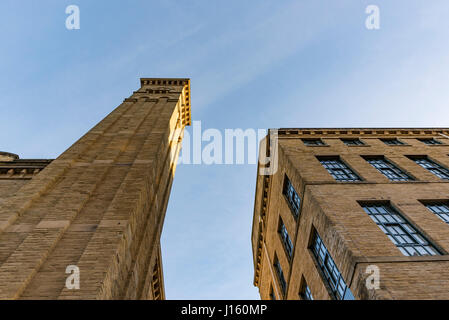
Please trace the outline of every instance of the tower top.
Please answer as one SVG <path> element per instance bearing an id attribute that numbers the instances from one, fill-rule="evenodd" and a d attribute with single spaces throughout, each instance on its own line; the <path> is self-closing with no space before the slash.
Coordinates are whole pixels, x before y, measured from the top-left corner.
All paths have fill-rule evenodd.
<path id="1" fill-rule="evenodd" d="M 190 86 L 190 79 L 188 78 L 141 78 L 141 86 L 148 85 L 165 85 L 180 86 L 184 86 L 186 85 Z"/>
<path id="2" fill-rule="evenodd" d="M 184 120 L 186 125 L 191 125 L 191 109 L 190 86 L 190 79 L 188 78 L 140 78 L 141 87 L 148 86 L 170 86 L 175 87 L 177 86 L 182 87 L 182 92 L 181 96 L 182 102 L 181 108 L 182 116 Z"/>

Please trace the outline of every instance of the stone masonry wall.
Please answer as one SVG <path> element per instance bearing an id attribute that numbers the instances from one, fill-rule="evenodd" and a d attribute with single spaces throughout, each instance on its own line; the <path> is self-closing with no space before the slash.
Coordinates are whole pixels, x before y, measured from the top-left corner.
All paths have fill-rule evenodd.
<path id="1" fill-rule="evenodd" d="M 332 299 L 330 293 L 310 249 L 313 229 L 318 232 L 354 295 L 358 299 L 449 299 L 449 256 L 449 226 L 428 210 L 419 200 L 449 200 L 449 182 L 435 176 L 406 157 L 408 155 L 427 155 L 445 167 L 449 167 L 449 138 L 420 130 L 419 129 L 417 133 L 398 136 L 406 144 L 402 146 L 389 146 L 380 141 L 386 135 L 364 134 L 354 135 L 366 143 L 362 146 L 347 146 L 339 139 L 346 136 L 318 134 L 312 138 L 322 138 L 326 146 L 305 146 L 301 139 L 306 137 L 299 135 L 293 137 L 279 136 L 279 170 L 269 178 L 269 190 L 265 202 L 261 199 L 263 177 L 258 175 L 255 209 L 255 222 L 261 209 L 261 203 L 267 203 L 267 208 L 262 255 L 258 266 L 255 256 L 255 270 L 261 274 L 257 283 L 262 299 L 270 299 L 270 291 L 273 287 L 277 299 L 300 299 L 301 285 L 306 281 L 315 299 Z M 405 257 L 364 211 L 358 201 L 388 201 L 439 249 L 444 253 L 440 256 Z M 417 180 L 409 182 L 392 182 L 363 159 L 361 155 L 383 155 Z M 338 156 L 362 178 L 361 182 L 337 182 L 318 161 L 316 156 Z M 297 222 L 294 218 L 282 192 L 283 183 L 286 174 L 301 198 L 301 215 Z M 366 278 L 370 275 L 365 272 L 368 265 L 377 265 L 380 270 L 380 290 L 368 290 L 365 285 Z M 278 232 L 278 225 L 281 218 L 294 245 L 293 259 L 289 260 Z M 286 297 L 282 296 L 279 289 L 279 281 L 273 269 L 273 261 L 275 254 L 278 258 L 288 285 Z M 428 146 L 415 138 L 434 137 L 443 145 Z M 255 239 L 261 228 L 254 222 L 253 229 L 253 252 L 258 250 Z"/>
<path id="2" fill-rule="evenodd" d="M 185 122 L 182 111 L 184 102 L 182 98 L 188 85 L 188 79 L 178 79 L 175 85 L 160 85 L 161 81 L 143 86 L 22 188 L 19 193 L 6 199 L 0 208 L 0 243 L 7 244 L 7 249 L 0 257 L 0 299 L 142 299 L 151 298 L 151 281 L 161 232 Z M 65 282 L 68 276 L 65 272 L 68 265 L 77 265 L 80 270 L 80 290 L 66 289 Z"/>

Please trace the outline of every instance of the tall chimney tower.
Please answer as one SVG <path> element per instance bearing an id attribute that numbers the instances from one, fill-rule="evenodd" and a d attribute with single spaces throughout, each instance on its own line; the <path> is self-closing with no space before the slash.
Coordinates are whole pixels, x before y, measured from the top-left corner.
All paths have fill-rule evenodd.
<path id="1" fill-rule="evenodd" d="M 190 103 L 190 79 L 144 78 L 141 82 L 141 87 L 60 156 L 49 164 L 11 195 L 2 200 L 0 210 L 0 299 L 165 299 L 164 293 L 160 245 L 160 237 L 185 126 L 191 124 Z"/>

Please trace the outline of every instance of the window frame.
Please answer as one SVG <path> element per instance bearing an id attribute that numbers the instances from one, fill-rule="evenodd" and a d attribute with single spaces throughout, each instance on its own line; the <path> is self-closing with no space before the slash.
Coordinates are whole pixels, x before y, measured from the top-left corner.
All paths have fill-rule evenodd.
<path id="1" fill-rule="evenodd" d="M 309 147 L 324 146 L 329 146 L 320 138 L 301 138 L 301 140 L 305 146 Z M 312 143 L 313 141 L 317 142 L 319 143 Z"/>
<path id="2" fill-rule="evenodd" d="M 423 232 L 413 223 L 399 210 L 393 206 L 391 202 L 387 201 L 357 201 L 363 210 L 396 247 L 405 256 L 411 257 L 422 256 L 438 256 L 444 254 L 442 250 L 431 241 L 427 235 Z M 422 254 L 421 250 L 429 252 L 429 247 L 435 254 Z M 411 254 L 411 248 L 412 248 L 417 254 Z M 407 242 L 408 237 L 413 242 Z M 375 206 L 375 210 L 371 209 Z M 382 207 L 382 211 L 378 209 Z"/>
<path id="3" fill-rule="evenodd" d="M 366 143 L 359 138 L 340 138 L 341 141 L 347 146 L 351 147 L 362 146 L 366 146 Z M 358 142 L 354 144 L 350 143 L 349 142 L 351 141 L 356 141 Z"/>
<path id="4" fill-rule="evenodd" d="M 385 145 L 392 146 L 403 146 L 407 145 L 406 143 L 402 141 L 397 138 L 379 138 Z M 395 143 L 387 143 L 390 141 L 395 141 Z"/>
<path id="5" fill-rule="evenodd" d="M 426 155 L 408 155 L 406 157 L 422 168 L 431 173 L 442 180 L 449 180 L 449 169 L 443 165 L 442 165 L 436 161 L 435 161 L 428 156 Z M 427 161 L 428 165 L 434 166 L 432 167 L 434 168 L 429 168 L 419 163 L 418 161 Z M 440 172 L 443 177 L 442 177 L 434 172 L 433 170 Z"/>
<path id="6" fill-rule="evenodd" d="M 273 262 L 273 266 L 275 270 L 276 275 L 280 289 L 282 296 L 285 297 L 287 293 L 287 288 L 288 284 L 285 278 L 284 271 L 282 268 L 282 267 L 278 258 L 277 254 L 275 253 Z"/>
<path id="7" fill-rule="evenodd" d="M 343 160 L 342 160 L 340 156 L 321 156 L 317 155 L 316 158 L 324 169 L 332 176 L 335 181 L 345 183 L 355 183 L 362 182 L 363 180 L 361 176 L 356 172 Z M 338 178 L 338 176 L 333 170 L 333 169 L 342 170 L 347 177 L 350 177 L 347 171 L 348 171 L 356 178 L 352 179 L 342 179 Z M 340 167 L 338 168 L 328 168 L 329 164 L 325 163 L 326 161 L 334 161 L 339 163 L 333 165 L 339 165 Z M 343 165 L 344 168 L 342 168 Z"/>
<path id="8" fill-rule="evenodd" d="M 430 138 L 418 138 L 416 139 L 426 145 L 431 146 L 440 145 L 444 145 L 444 143 L 438 140 L 437 140 L 434 137 Z M 431 141 L 431 143 L 427 143 L 430 141 Z"/>
<path id="9" fill-rule="evenodd" d="M 426 207 L 427 210 L 437 216 L 440 220 L 449 225 L 449 200 L 445 199 L 443 200 L 419 200 L 419 202 Z M 438 211 L 434 209 L 437 207 Z M 445 209 L 441 209 L 442 206 Z"/>
<path id="10" fill-rule="evenodd" d="M 337 300 L 356 300 L 352 292 L 343 277 L 325 244 L 318 232 L 313 226 L 310 240 L 309 251 L 316 265 L 323 282 L 327 288 L 332 299 Z M 318 253 L 316 250 L 317 244 L 319 241 L 319 246 Z M 334 278 L 334 282 L 329 281 Z M 331 271 L 328 267 L 332 267 Z M 342 290 L 338 289 L 342 287 Z"/>
<path id="11" fill-rule="evenodd" d="M 279 214 L 278 233 L 284 249 L 286 253 L 287 258 L 291 263 L 291 261 L 293 257 L 294 250 L 294 246 L 286 227 L 283 221 L 281 216 Z M 287 239 L 284 239 L 284 235 L 283 231 L 285 231 L 285 236 L 286 234 Z M 289 249 L 288 249 L 290 246 L 290 252 Z"/>
<path id="12" fill-rule="evenodd" d="M 300 288 L 299 293 L 299 295 L 302 300 L 307 300 L 311 301 L 314 300 L 310 287 L 308 285 L 307 281 L 306 281 L 304 276 L 302 276 Z"/>
<path id="13" fill-rule="evenodd" d="M 284 174 L 284 179 L 282 193 L 283 194 L 288 206 L 289 206 L 291 212 L 295 219 L 295 221 L 298 221 L 301 215 L 301 210 L 302 200 L 299 194 L 294 187 L 291 181 L 288 177 L 287 174 Z M 297 210 L 294 208 L 297 207 Z M 292 197 L 289 196 L 292 195 Z"/>
<path id="14" fill-rule="evenodd" d="M 270 289 L 269 294 L 270 300 L 277 300 L 276 297 L 273 286 L 273 284 L 270 284 Z"/>
<path id="15" fill-rule="evenodd" d="M 384 156 L 383 155 L 379 156 L 364 156 L 360 156 L 375 169 L 385 177 L 393 182 L 412 182 L 417 180 L 415 177 L 406 171 L 405 171 L 399 166 L 395 163 Z M 374 161 L 382 161 L 387 168 L 381 168 L 377 167 L 378 163 L 373 164 Z M 392 178 L 391 174 L 389 175 L 385 173 L 388 169 L 391 173 L 395 174 L 399 178 Z"/>

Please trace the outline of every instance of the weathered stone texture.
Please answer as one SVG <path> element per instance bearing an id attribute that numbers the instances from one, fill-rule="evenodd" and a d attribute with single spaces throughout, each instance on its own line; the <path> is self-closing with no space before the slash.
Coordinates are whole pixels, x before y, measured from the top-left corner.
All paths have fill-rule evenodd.
<path id="1" fill-rule="evenodd" d="M 445 167 L 449 167 L 449 141 L 446 129 L 279 129 L 279 170 L 272 176 L 257 176 L 252 242 L 255 268 L 255 284 L 259 289 L 262 299 L 269 299 L 271 287 L 278 299 L 300 299 L 299 291 L 304 277 L 315 299 L 332 299 L 310 250 L 313 229 L 319 233 L 356 299 L 449 299 L 449 226 L 426 208 L 419 200 L 449 200 L 449 181 L 440 179 L 409 159 L 406 155 L 427 155 Z M 421 232 L 442 251 L 444 255 L 428 257 L 405 257 L 364 211 L 358 201 L 388 201 Z M 316 156 L 338 156 L 364 180 L 359 182 L 337 182 L 318 161 Z M 417 180 L 408 182 L 392 182 L 360 156 L 383 155 Z M 301 217 L 295 220 L 282 192 L 284 175 L 287 175 L 301 198 Z M 380 290 L 368 290 L 364 284 L 368 275 L 365 271 L 368 265 L 377 265 L 380 269 Z M 294 246 L 293 258 L 289 262 L 278 231 L 279 216 L 283 221 Z M 273 261 L 275 254 L 278 258 L 288 284 L 286 297 L 280 294 L 278 277 L 274 274 Z M 378 138 L 397 137 L 407 145 L 389 147 Z M 306 146 L 300 138 L 322 138 L 326 146 Z M 366 143 L 362 146 L 347 146 L 339 138 L 360 138 Z M 442 141 L 442 145 L 428 146 L 416 138 L 432 138 Z"/>
<path id="2" fill-rule="evenodd" d="M 190 124 L 190 81 L 186 79 L 141 79 L 141 88 L 128 98 L 109 115 L 19 190 L 3 200 L 0 211 L 0 299 L 164 299 L 162 269 L 159 241 L 185 125 Z M 68 276 L 65 272 L 68 265 L 77 265 L 80 270 L 80 289 L 67 289 L 65 283 Z"/>

